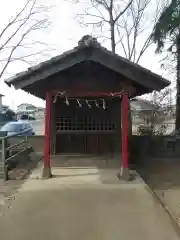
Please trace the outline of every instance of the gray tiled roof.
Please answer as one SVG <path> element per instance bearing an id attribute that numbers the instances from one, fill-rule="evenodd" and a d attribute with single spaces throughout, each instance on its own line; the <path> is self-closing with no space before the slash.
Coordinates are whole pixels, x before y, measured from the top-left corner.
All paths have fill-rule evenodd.
<path id="1" fill-rule="evenodd" d="M 16 81 L 24 79 L 24 78 L 32 73 L 35 73 L 45 68 L 50 68 L 52 65 L 57 63 L 62 59 L 67 56 L 77 52 L 81 49 L 91 47 L 98 49 L 106 53 L 110 56 L 112 56 L 134 68 L 138 69 L 162 81 L 165 85 L 169 85 L 169 81 L 163 78 L 162 77 L 162 76 L 156 74 L 147 69 L 120 56 L 116 54 L 114 54 L 110 51 L 103 47 L 98 43 L 96 39 L 88 35 L 86 35 L 78 42 L 78 46 L 69 51 L 67 51 L 46 61 L 42 62 L 39 64 L 35 66 L 29 68 L 25 71 L 18 73 L 10 78 L 5 80 L 5 82 L 9 85 L 13 84 L 14 81 Z"/>

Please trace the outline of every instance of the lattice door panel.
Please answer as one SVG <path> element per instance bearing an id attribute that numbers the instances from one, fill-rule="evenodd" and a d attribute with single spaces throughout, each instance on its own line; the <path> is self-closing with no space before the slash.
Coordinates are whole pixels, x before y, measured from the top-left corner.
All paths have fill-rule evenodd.
<path id="1" fill-rule="evenodd" d="M 85 116 L 81 117 L 73 116 L 72 117 L 68 116 L 61 116 L 56 118 L 56 130 L 57 132 L 62 131 L 112 131 L 116 129 L 116 125 L 112 120 L 106 119 L 100 119 L 98 118 L 96 119 L 91 116 Z"/>

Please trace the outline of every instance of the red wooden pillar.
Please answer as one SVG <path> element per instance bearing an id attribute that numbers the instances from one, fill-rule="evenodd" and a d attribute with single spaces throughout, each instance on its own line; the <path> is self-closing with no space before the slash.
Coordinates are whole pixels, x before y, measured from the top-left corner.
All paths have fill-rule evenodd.
<path id="1" fill-rule="evenodd" d="M 49 178 L 53 175 L 51 175 L 50 158 L 50 139 L 51 123 L 50 124 L 51 119 L 51 115 L 52 97 L 51 92 L 46 92 L 46 96 L 45 101 L 46 101 L 45 110 L 45 128 L 44 145 L 44 163 L 43 174 L 43 178 Z"/>
<path id="2" fill-rule="evenodd" d="M 128 104 L 129 98 L 128 100 L 128 95 L 127 93 L 123 93 L 122 95 L 121 110 L 122 123 L 121 124 L 121 137 L 122 153 L 121 170 L 119 175 L 118 173 L 118 177 L 123 179 L 125 180 L 129 180 L 129 176 L 128 161 L 128 120 L 129 122 L 128 115 Z"/>

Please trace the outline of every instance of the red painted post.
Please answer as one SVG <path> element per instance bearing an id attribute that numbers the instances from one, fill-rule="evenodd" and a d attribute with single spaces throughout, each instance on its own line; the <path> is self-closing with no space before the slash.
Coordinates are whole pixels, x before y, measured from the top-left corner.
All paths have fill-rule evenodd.
<path id="1" fill-rule="evenodd" d="M 45 128 L 44 145 L 44 165 L 43 176 L 44 178 L 48 178 L 51 177 L 50 162 L 50 129 L 51 123 L 50 125 L 51 113 L 51 107 L 52 99 L 51 94 L 50 92 L 46 92 L 46 97 L 45 116 Z"/>
<path id="2" fill-rule="evenodd" d="M 123 93 L 122 98 L 122 168 L 127 169 L 128 167 L 128 95 L 127 93 Z"/>

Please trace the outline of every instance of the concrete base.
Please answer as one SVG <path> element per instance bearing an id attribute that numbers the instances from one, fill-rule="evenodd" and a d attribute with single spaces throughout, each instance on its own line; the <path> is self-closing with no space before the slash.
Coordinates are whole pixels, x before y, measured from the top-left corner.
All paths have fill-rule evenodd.
<path id="1" fill-rule="evenodd" d="M 122 168 L 121 166 L 121 169 L 119 173 L 118 172 L 117 176 L 119 180 L 132 181 L 133 179 L 132 173 L 131 175 L 130 172 L 128 168 Z"/>
<path id="2" fill-rule="evenodd" d="M 51 168 L 49 167 L 45 167 L 43 168 L 42 177 L 43 179 L 47 179 L 52 178 Z"/>

